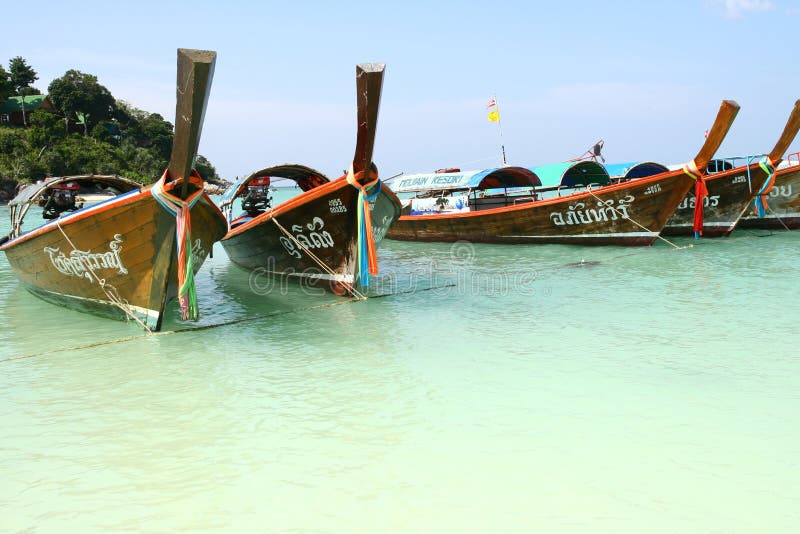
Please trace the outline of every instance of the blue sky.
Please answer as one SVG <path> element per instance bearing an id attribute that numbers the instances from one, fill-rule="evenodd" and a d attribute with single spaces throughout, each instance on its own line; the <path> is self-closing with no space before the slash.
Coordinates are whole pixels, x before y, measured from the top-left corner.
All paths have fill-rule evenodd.
<path id="1" fill-rule="evenodd" d="M 608 161 L 653 160 L 673 164 L 689 160 L 697 151 L 722 99 L 736 99 L 742 109 L 720 153 L 733 156 L 771 150 L 800 91 L 800 74 L 795 43 L 800 20 L 800 1 L 760 0 L 689 0 L 669 2 L 575 2 L 379 2 L 212 2 L 201 0 L 190 2 L 38 2 L 33 19 L 29 8 L 21 10 L 25 25 L 6 19 L 0 38 L 0 62 L 21 54 L 40 75 L 35 85 L 45 92 L 49 82 L 71 68 L 93 74 L 118 98 L 173 121 L 176 51 L 178 47 L 213 49 L 219 54 L 200 150 L 226 179 L 278 163 L 303 163 L 335 177 L 350 163 L 355 141 L 355 65 L 360 62 L 385 62 L 387 66 L 374 159 L 384 177 L 445 167 L 484 168 L 500 165 L 499 128 L 486 120 L 485 103 L 496 93 L 509 163 L 528 166 L 550 163 L 578 156 L 598 139 L 604 139 Z M 800 140 L 789 150 L 800 151 Z"/>

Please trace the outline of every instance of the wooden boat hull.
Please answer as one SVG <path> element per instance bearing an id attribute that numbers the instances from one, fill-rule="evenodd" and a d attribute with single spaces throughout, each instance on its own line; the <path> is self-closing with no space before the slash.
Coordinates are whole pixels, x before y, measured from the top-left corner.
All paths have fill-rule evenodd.
<path id="1" fill-rule="evenodd" d="M 221 242 L 232 262 L 241 267 L 252 271 L 254 276 L 269 275 L 309 281 L 338 294 L 348 293 L 347 286 L 355 285 L 358 272 L 357 251 L 358 228 L 357 224 L 358 190 L 341 178 L 316 187 L 293 198 L 241 225 L 231 229 Z M 390 226 L 400 214 L 400 202 L 387 186 L 382 185 L 381 191 L 371 205 L 372 232 L 376 243 L 382 240 Z M 308 249 L 319 261 L 314 260 L 303 248 Z"/>
<path id="2" fill-rule="evenodd" d="M 45 300 L 77 310 L 124 320 L 126 313 L 112 301 L 112 296 L 127 304 L 128 309 L 151 330 L 160 329 L 165 303 L 177 294 L 177 274 L 175 245 L 176 231 L 175 217 L 167 213 L 156 201 L 148 189 L 125 194 L 106 202 L 72 213 L 5 243 L 0 249 L 6 253 L 9 263 L 26 289 Z M 204 195 L 191 210 L 195 272 L 200 267 L 215 243 L 224 235 L 227 222 L 208 196 Z"/>
<path id="3" fill-rule="evenodd" d="M 754 212 L 754 208 L 748 209 L 745 215 L 739 220 L 739 226 L 745 228 L 778 229 L 800 229 L 800 167 L 795 165 L 776 172 L 774 184 L 771 191 L 766 197 L 768 207 L 763 217 L 758 217 Z M 749 206 L 754 207 L 753 202 Z"/>
<path id="4" fill-rule="evenodd" d="M 704 177 L 708 193 L 703 202 L 703 237 L 727 237 L 733 230 L 744 213 L 751 204 L 755 194 L 764 184 L 768 178 L 768 174 L 757 164 L 750 164 L 749 169 L 750 176 L 748 180 L 748 167 L 740 167 Z M 695 203 L 694 189 L 692 188 L 678 206 L 674 213 L 669 219 L 662 233 L 666 235 L 693 235 Z"/>
<path id="5" fill-rule="evenodd" d="M 669 217 L 695 181 L 681 171 L 671 172 L 560 197 L 511 206 L 463 213 L 426 215 L 404 215 L 390 228 L 387 237 L 391 239 L 451 242 L 461 240 L 492 243 L 553 243 L 587 245 L 618 245 L 631 246 L 652 245 Z"/>

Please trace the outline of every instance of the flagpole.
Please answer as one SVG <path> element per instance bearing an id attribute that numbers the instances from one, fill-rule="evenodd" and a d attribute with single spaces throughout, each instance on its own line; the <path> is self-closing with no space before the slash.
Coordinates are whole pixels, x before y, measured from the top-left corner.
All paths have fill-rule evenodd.
<path id="1" fill-rule="evenodd" d="M 503 137 L 501 121 L 499 110 L 499 106 L 497 98 L 495 92 L 494 99 L 495 105 L 498 115 L 498 124 L 501 142 L 502 161 L 504 167 L 508 165 L 507 163 Z"/>

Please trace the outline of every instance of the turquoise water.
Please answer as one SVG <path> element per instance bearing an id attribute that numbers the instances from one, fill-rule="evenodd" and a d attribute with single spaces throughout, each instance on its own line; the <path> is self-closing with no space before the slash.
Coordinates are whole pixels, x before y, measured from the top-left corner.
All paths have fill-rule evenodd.
<path id="1" fill-rule="evenodd" d="M 409 243 L 386 241 L 379 247 L 381 272 L 370 292 L 396 295 L 353 303 L 328 296 L 307 295 L 294 285 L 260 296 L 251 289 L 248 274 L 231 265 L 220 245 L 197 279 L 203 326 L 278 314 L 222 327 L 79 348 L 73 347 L 141 335 L 138 327 L 65 310 L 38 300 L 17 286 L 4 254 L 0 258 L 0 531 L 187 532 L 796 532 L 800 526 L 800 367 L 798 352 L 800 233 L 736 232 L 727 240 L 703 240 L 679 251 L 664 243 L 642 249 Z M 172 307 L 165 329 L 184 328 Z M 8 207 L 0 207 L 0 234 L 7 232 Z"/>

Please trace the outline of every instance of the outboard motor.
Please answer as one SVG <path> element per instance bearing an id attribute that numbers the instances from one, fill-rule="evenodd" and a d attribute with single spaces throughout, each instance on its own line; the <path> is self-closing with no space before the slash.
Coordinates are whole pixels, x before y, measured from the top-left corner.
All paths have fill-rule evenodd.
<path id="1" fill-rule="evenodd" d="M 76 194 L 80 186 L 74 182 L 61 183 L 50 188 L 50 194 L 42 200 L 41 204 L 43 208 L 43 218 L 48 219 L 53 219 L 59 217 L 62 212 L 69 211 L 74 211 L 79 208 L 76 205 Z"/>
<path id="2" fill-rule="evenodd" d="M 247 212 L 249 216 L 255 216 L 263 212 L 267 209 L 271 207 L 271 198 L 269 192 L 270 180 L 269 176 L 255 178 L 248 183 L 247 192 L 242 201 L 242 209 Z"/>

